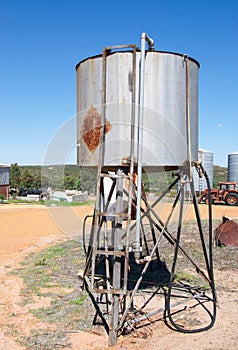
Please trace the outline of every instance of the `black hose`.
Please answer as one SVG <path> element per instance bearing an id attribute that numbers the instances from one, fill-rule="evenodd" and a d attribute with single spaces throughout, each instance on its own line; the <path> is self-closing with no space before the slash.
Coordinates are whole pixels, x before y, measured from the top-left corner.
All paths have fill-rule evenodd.
<path id="1" fill-rule="evenodd" d="M 210 282 L 210 286 L 213 298 L 213 309 L 212 314 L 198 299 L 198 301 L 207 311 L 211 318 L 211 322 L 207 326 L 200 328 L 191 330 L 182 328 L 175 323 L 172 317 L 170 310 L 170 303 L 173 285 L 174 273 L 177 260 L 181 230 L 182 218 L 183 204 L 181 203 L 180 210 L 179 222 L 178 226 L 177 237 L 174 254 L 174 257 L 171 272 L 171 277 L 169 285 L 168 290 L 166 301 L 166 311 L 169 320 L 174 329 L 180 332 L 185 333 L 196 333 L 208 330 L 214 325 L 216 317 L 216 304 L 217 300 L 215 288 L 213 269 L 212 248 L 213 244 L 212 233 L 212 209 L 211 188 L 209 178 L 204 168 L 200 165 L 203 174 L 205 178 L 207 183 L 208 195 L 208 200 L 209 222 L 209 258 L 208 256 L 209 262 L 207 266 Z M 192 183 L 191 189 L 193 192 L 192 194 L 195 201 L 196 201 L 194 187 Z M 184 188 L 181 192 L 181 201 L 182 203 L 184 199 Z"/>
<path id="2" fill-rule="evenodd" d="M 86 232 L 85 234 L 86 223 L 87 219 L 93 217 L 93 215 L 88 215 L 84 218 L 83 225 L 83 248 L 86 256 L 88 252 L 87 253 L 86 244 Z"/>
<path id="3" fill-rule="evenodd" d="M 210 269 L 210 273 L 211 287 L 215 303 L 217 302 L 217 298 L 215 288 L 214 276 L 213 269 L 213 246 L 212 227 L 212 205 L 211 188 L 210 181 L 207 173 L 203 167 L 201 163 L 200 165 L 202 171 L 206 180 L 208 192 L 208 204 L 209 224 L 209 251 Z M 216 307 L 215 309 L 215 315 L 216 313 Z"/>

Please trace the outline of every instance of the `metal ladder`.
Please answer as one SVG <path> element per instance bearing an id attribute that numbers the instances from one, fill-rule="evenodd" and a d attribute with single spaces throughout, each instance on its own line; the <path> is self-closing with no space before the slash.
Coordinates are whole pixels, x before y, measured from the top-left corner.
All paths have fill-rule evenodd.
<path id="1" fill-rule="evenodd" d="M 129 257 L 129 240 L 131 223 L 133 183 L 133 175 L 135 171 L 134 156 L 135 128 L 135 105 L 136 59 L 136 44 L 109 47 L 103 48 L 102 61 L 102 109 L 99 150 L 96 203 L 95 207 L 84 275 L 84 282 L 87 289 L 99 316 L 100 316 L 109 334 L 109 346 L 116 344 L 120 315 L 126 307 L 126 301 Z M 106 92 L 107 70 L 107 58 L 109 53 L 113 50 L 119 50 L 122 49 L 132 49 L 132 87 L 131 110 L 131 136 L 129 161 L 124 165 L 115 167 L 114 173 L 109 173 L 106 169 L 104 164 L 105 144 L 105 132 L 107 100 Z M 127 195 L 127 207 L 125 211 L 123 205 L 124 184 L 125 180 L 129 185 L 129 189 Z M 112 182 L 108 196 L 105 195 L 104 180 L 109 177 Z M 114 191 L 116 191 L 116 196 L 115 211 L 112 213 L 109 209 Z M 111 222 L 112 229 L 111 236 L 111 241 L 108 235 L 108 223 Z M 122 237 L 124 237 L 124 242 L 122 247 Z M 126 223 L 123 230 L 123 221 Z M 101 265 L 102 272 L 100 275 L 100 266 Z"/>

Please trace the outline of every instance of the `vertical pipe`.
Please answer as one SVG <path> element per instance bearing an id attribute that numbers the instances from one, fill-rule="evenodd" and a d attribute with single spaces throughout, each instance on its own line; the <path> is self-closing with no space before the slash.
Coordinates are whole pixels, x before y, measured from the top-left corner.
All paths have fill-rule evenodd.
<path id="1" fill-rule="evenodd" d="M 137 177 L 137 198 L 136 221 L 136 237 L 134 247 L 135 251 L 134 254 L 136 262 L 140 256 L 140 214 L 141 200 L 142 190 L 141 186 L 142 182 L 142 152 L 143 130 L 143 125 L 144 103 L 144 86 L 145 70 L 146 42 L 147 42 L 149 47 L 152 48 L 155 42 L 145 34 L 147 33 L 142 33 L 141 38 L 141 51 L 140 66 L 139 73 L 140 71 L 139 82 L 139 90 L 138 113 L 138 123 L 137 146 L 137 155 L 138 161 L 137 159 L 138 164 Z"/>
<path id="2" fill-rule="evenodd" d="M 112 299 L 112 303 L 110 319 L 109 345 L 110 347 L 116 344 L 118 330 L 117 329 L 119 321 L 119 308 L 120 296 L 118 292 L 114 293 Z M 115 213 L 123 213 L 123 182 L 122 177 L 118 176 L 123 175 L 122 170 L 118 169 L 117 171 L 118 179 L 117 177 L 116 196 L 116 204 Z M 122 249 L 122 218 L 119 216 L 115 218 L 113 231 L 114 239 L 114 251 L 117 252 Z M 115 254 L 113 258 L 113 289 L 117 291 L 121 288 L 121 257 Z"/>
<path id="3" fill-rule="evenodd" d="M 133 50 L 132 67 L 132 89 L 131 104 L 132 102 L 131 111 L 131 132 L 130 155 L 130 161 L 129 182 L 128 205 L 128 215 L 126 227 L 126 251 L 124 269 L 124 283 L 123 288 L 125 292 L 127 289 L 128 270 L 129 258 L 130 231 L 131 226 L 132 200 L 132 194 L 134 186 L 133 177 L 135 170 L 134 170 L 135 136 L 135 105 L 136 97 L 135 99 L 136 89 L 136 45 L 132 45 Z"/>
<path id="4" fill-rule="evenodd" d="M 192 171 L 191 164 L 192 160 L 191 147 L 191 124 L 190 105 L 190 62 L 186 54 L 184 57 L 184 59 L 186 63 L 185 69 L 186 71 L 185 75 L 186 85 L 186 130 L 187 136 L 186 134 L 187 140 L 187 156 L 188 168 L 189 182 L 191 181 L 192 175 Z"/>

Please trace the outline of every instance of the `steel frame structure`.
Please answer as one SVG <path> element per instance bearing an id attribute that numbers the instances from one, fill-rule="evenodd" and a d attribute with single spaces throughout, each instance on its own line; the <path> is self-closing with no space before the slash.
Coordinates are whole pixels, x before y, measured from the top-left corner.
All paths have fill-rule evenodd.
<path id="1" fill-rule="evenodd" d="M 115 345 L 119 333 L 131 331 L 139 325 L 144 324 L 159 314 L 163 314 L 173 328 L 183 332 L 199 332 L 211 328 L 215 322 L 216 314 L 216 298 L 212 260 L 212 224 L 211 201 L 209 207 L 209 232 L 207 241 L 204 232 L 194 188 L 191 166 L 195 166 L 200 175 L 206 177 L 209 189 L 209 180 L 202 164 L 192 163 L 190 155 L 190 135 L 188 135 L 188 159 L 184 166 L 177 169 L 172 182 L 151 205 L 144 193 L 141 177 L 142 167 L 139 162 L 135 163 L 135 153 L 134 144 L 136 132 L 135 126 L 136 45 L 124 45 L 104 48 L 103 52 L 102 83 L 102 122 L 100 132 L 100 138 L 97 183 L 97 195 L 90 235 L 87 245 L 85 242 L 86 261 L 83 279 L 85 288 L 89 294 L 96 310 L 95 320 L 100 317 L 109 335 L 109 346 Z M 130 157 L 126 165 L 115 167 L 111 173 L 105 166 L 104 161 L 106 107 L 107 109 L 106 89 L 107 54 L 115 49 L 132 49 L 132 68 L 131 134 Z M 205 265 L 202 269 L 181 244 L 181 236 L 183 225 L 185 184 L 191 188 L 192 201 Z M 192 302 L 196 302 L 191 307 L 200 306 L 208 315 L 208 325 L 192 329 L 186 329 L 178 324 L 173 316 L 179 312 L 179 308 Z M 179 253 L 185 258 L 197 274 L 201 276 L 208 286 L 193 286 L 187 283 L 177 283 L 175 277 Z M 163 238 L 173 248 L 173 258 L 171 267 L 167 272 L 167 278 L 160 280 L 154 277 L 160 274 L 161 269 L 164 265 L 160 257 L 160 245 Z M 161 216 L 156 209 L 158 204 L 162 202 L 167 194 L 176 188 L 179 182 L 179 189 L 174 196 L 170 211 L 166 219 L 162 220 Z M 153 308 L 147 311 L 147 306 L 160 296 L 164 296 L 165 304 L 158 308 Z M 175 233 L 170 232 L 169 225 L 176 209 L 179 213 Z M 107 195 L 105 189 L 105 179 L 111 179 L 111 186 Z M 136 230 L 136 240 L 132 242 L 132 237 Z M 188 107 L 187 116 L 187 125 L 190 119 Z M 112 199 L 116 193 L 116 201 L 115 206 Z M 132 214 L 136 207 L 136 219 Z M 149 232 L 145 232 L 145 226 L 149 227 Z M 135 173 L 140 180 L 135 181 Z M 171 302 L 175 296 L 175 303 Z M 123 204 L 126 197 L 126 206 Z M 114 210 L 109 209 L 114 205 Z"/>

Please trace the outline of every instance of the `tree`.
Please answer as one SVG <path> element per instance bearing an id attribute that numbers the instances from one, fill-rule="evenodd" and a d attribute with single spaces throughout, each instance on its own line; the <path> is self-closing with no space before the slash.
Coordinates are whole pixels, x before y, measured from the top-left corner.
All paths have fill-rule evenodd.
<path id="1" fill-rule="evenodd" d="M 73 176 L 65 176 L 64 179 L 64 188 L 70 190 L 74 189 L 74 183 L 75 181 Z"/>
<path id="2" fill-rule="evenodd" d="M 82 191 L 88 191 L 91 195 L 91 193 L 95 193 L 96 189 L 97 178 L 97 174 L 96 170 L 92 169 L 87 169 L 81 168 L 80 171 L 80 187 Z"/>
<path id="3" fill-rule="evenodd" d="M 22 173 L 21 174 L 21 182 L 20 180 L 21 187 L 28 189 L 33 188 L 34 188 L 34 176 L 28 169 L 24 169 Z"/>
<path id="4" fill-rule="evenodd" d="M 80 177 L 76 177 L 75 180 L 74 187 L 76 190 L 80 190 L 81 189 L 80 184 Z"/>
<path id="5" fill-rule="evenodd" d="M 17 163 L 12 163 L 10 167 L 10 187 L 13 188 L 18 188 L 20 185 L 21 172 L 19 167 Z"/>
<path id="6" fill-rule="evenodd" d="M 219 182 L 223 181 L 221 182 L 227 181 L 227 173 L 228 171 L 226 167 L 222 167 L 217 165 L 214 165 L 213 168 L 213 184 L 210 185 L 214 187 L 212 188 L 218 188 Z"/>
<path id="7" fill-rule="evenodd" d="M 33 185 L 34 188 L 41 188 L 41 176 L 38 174 L 34 174 Z"/>

